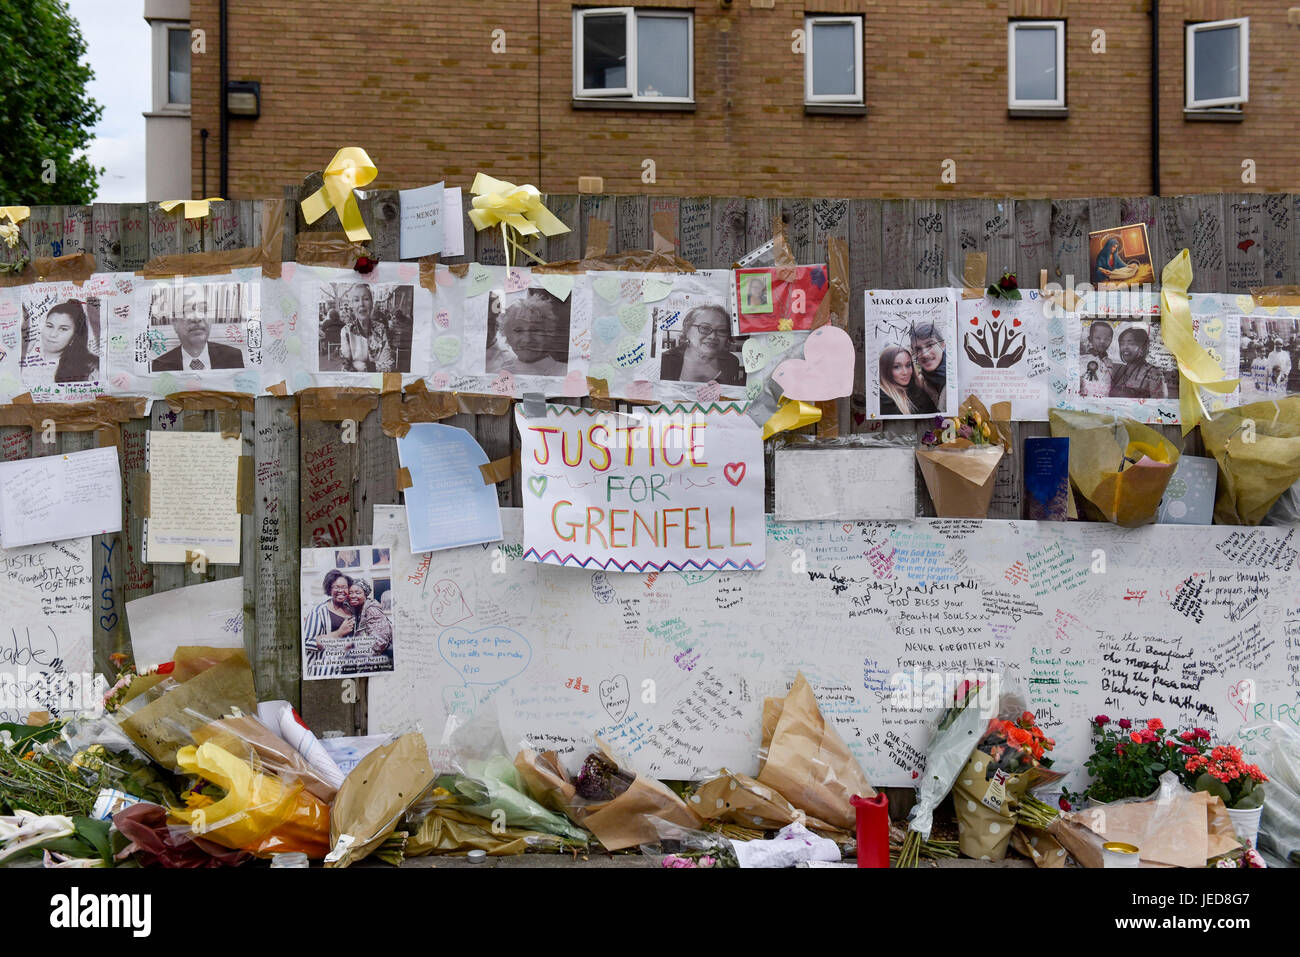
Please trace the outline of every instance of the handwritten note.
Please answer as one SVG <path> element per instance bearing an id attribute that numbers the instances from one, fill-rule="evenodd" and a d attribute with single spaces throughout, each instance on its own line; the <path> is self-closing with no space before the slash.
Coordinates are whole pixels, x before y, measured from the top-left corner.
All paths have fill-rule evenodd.
<path id="1" fill-rule="evenodd" d="M 783 521 L 878 519 L 910 519 L 916 516 L 916 483 L 914 450 L 910 448 L 864 448 L 860 449 L 821 449 L 815 450 L 779 449 L 775 454 L 775 508 L 777 517 Z"/>
<path id="2" fill-rule="evenodd" d="M 242 576 L 175 589 L 146 596 L 125 603 L 136 667 L 141 671 L 171 660 L 177 647 L 183 644 L 224 648 L 244 648 L 244 597 Z"/>
<path id="3" fill-rule="evenodd" d="M 8 548 L 83 536 L 121 531 L 121 482 L 116 446 L 25 460 L 0 463 L 0 541 Z"/>
<path id="4" fill-rule="evenodd" d="M 240 564 L 241 517 L 237 510 L 238 475 L 241 441 L 238 437 L 226 438 L 219 433 L 150 431 L 146 453 L 146 468 L 150 478 L 149 514 L 144 523 L 144 560 L 153 563 L 190 563 L 201 553 L 208 564 Z"/>

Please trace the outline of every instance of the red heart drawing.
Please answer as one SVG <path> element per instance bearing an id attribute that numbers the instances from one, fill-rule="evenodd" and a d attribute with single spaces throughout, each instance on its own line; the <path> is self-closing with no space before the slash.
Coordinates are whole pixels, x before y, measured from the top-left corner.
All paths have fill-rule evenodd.
<path id="1" fill-rule="evenodd" d="M 1254 679 L 1242 679 L 1228 689 L 1228 696 L 1229 701 L 1244 719 L 1248 718 L 1250 707 L 1254 700 L 1255 684 Z"/>
<path id="2" fill-rule="evenodd" d="M 1000 314 L 1000 310 L 991 310 L 993 318 L 997 318 Z"/>
<path id="3" fill-rule="evenodd" d="M 912 778 L 915 779 L 919 777 L 919 772 L 918 772 L 914 770 L 912 773 Z"/>
<path id="4" fill-rule="evenodd" d="M 1018 327 L 1021 325 L 1021 321 L 1017 318 L 1016 318 L 1014 319 L 1013 320 L 1013 327 Z"/>
<path id="5" fill-rule="evenodd" d="M 978 325 L 979 321 L 979 317 L 975 317 L 970 320 L 970 324 L 974 325 Z"/>
<path id="6" fill-rule="evenodd" d="M 728 482 L 734 486 L 738 486 L 743 480 L 746 470 L 746 464 L 743 462 L 727 463 L 723 468 L 724 476 Z"/>
<path id="7" fill-rule="evenodd" d="M 1249 250 L 1249 248 L 1255 244 L 1254 240 L 1248 239 L 1237 244 L 1238 249 L 1244 252 Z"/>
<path id="8" fill-rule="evenodd" d="M 842 525 L 842 529 L 846 534 L 852 531 L 854 527 L 852 523 L 846 523 Z"/>

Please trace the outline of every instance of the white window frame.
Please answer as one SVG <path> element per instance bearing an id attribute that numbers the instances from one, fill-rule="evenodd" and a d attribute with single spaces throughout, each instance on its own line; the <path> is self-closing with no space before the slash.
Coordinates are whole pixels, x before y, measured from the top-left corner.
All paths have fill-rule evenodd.
<path id="1" fill-rule="evenodd" d="M 805 15 L 804 26 L 805 50 L 805 105 L 828 104 L 863 105 L 864 101 L 863 56 L 863 17 L 859 15 Z M 850 23 L 854 26 L 855 90 L 854 94 L 824 94 L 818 95 L 814 93 L 814 67 L 813 26 L 818 25 L 832 25 Z"/>
<path id="2" fill-rule="evenodd" d="M 156 113 L 165 113 L 175 115 L 189 115 L 191 111 L 191 103 L 175 103 L 170 101 L 169 76 L 170 61 L 169 30 L 183 30 L 192 37 L 191 25 L 190 21 L 162 20 L 152 20 L 150 26 L 152 31 L 151 44 L 151 65 L 152 111 Z M 191 54 L 191 84 L 193 79 L 193 54 Z M 194 91 L 191 85 L 191 99 Z"/>
<path id="3" fill-rule="evenodd" d="M 1064 109 L 1066 104 L 1065 20 L 1013 20 L 1008 23 L 1008 104 L 1010 109 Z M 1050 100 L 1017 100 L 1016 95 L 1016 32 L 1021 29 L 1032 30 L 1053 29 L 1056 33 L 1056 97 Z"/>
<path id="4" fill-rule="evenodd" d="M 1185 109 L 1192 110 L 1238 107 L 1248 102 L 1249 47 L 1249 17 L 1188 24 L 1185 28 Z M 1199 100 L 1195 99 L 1195 33 L 1205 30 L 1239 27 L 1240 73 L 1240 96 Z"/>
<path id="5" fill-rule="evenodd" d="M 625 6 L 621 7 L 589 8 L 574 9 L 573 22 L 573 95 L 575 99 L 613 99 L 649 103 L 694 103 L 694 11 L 683 9 L 648 9 Z M 637 44 L 636 25 L 637 19 L 651 17 L 683 19 L 687 22 L 688 59 L 687 64 L 688 93 L 687 97 L 643 96 L 637 94 Z M 627 58 L 626 67 L 626 86 L 619 88 L 584 88 L 584 31 L 583 22 L 588 16 L 621 14 L 625 17 Z"/>

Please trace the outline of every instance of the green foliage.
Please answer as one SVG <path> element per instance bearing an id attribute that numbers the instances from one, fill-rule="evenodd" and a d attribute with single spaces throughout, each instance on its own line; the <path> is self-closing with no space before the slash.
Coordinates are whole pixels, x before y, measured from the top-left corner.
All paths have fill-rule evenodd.
<path id="1" fill-rule="evenodd" d="M 0 0 L 0 132 L 0 205 L 42 205 L 87 204 L 94 200 L 100 172 L 84 155 L 74 158 L 74 154 L 86 148 L 103 110 L 85 91 L 94 72 L 82 62 L 87 48 L 77 23 L 62 0 Z M 50 160 L 55 182 L 46 182 L 44 176 Z"/>

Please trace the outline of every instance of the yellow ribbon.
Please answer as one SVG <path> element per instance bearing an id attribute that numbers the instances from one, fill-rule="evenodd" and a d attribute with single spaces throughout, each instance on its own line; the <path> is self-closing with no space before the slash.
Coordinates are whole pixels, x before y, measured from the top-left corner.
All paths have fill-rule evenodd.
<path id="1" fill-rule="evenodd" d="M 225 201 L 220 197 L 210 197 L 205 199 L 193 200 L 176 200 L 160 202 L 159 207 L 165 212 L 171 213 L 179 206 L 184 206 L 184 219 L 196 219 L 208 217 L 210 210 L 210 203 Z"/>
<path id="2" fill-rule="evenodd" d="M 782 397 L 780 408 L 767 421 L 763 426 L 761 438 L 765 441 L 780 432 L 801 428 L 819 421 L 822 415 L 821 410 L 816 404 Z"/>
<path id="3" fill-rule="evenodd" d="M 509 230 L 514 230 L 517 237 L 543 235 L 548 237 L 569 232 L 570 228 L 548 210 L 542 202 L 540 192 L 532 185 L 517 186 L 479 172 L 469 190 L 474 196 L 469 216 L 477 231 L 500 225 L 508 254 L 517 249 L 538 263 L 544 262 L 524 248 L 518 238 L 512 240 Z"/>
<path id="4" fill-rule="evenodd" d="M 1221 394 L 1231 393 L 1238 385 L 1238 379 L 1227 379 L 1221 367 L 1194 338 L 1188 291 L 1192 278 L 1189 251 L 1185 247 L 1162 270 L 1161 307 L 1161 335 L 1166 346 L 1177 360 L 1180 376 L 1180 411 L 1182 432 L 1185 436 L 1204 415 L 1209 416 L 1200 393 L 1201 388 Z"/>
<path id="5" fill-rule="evenodd" d="M 0 219 L 8 218 L 10 222 L 16 225 L 27 219 L 30 215 L 30 207 L 26 206 L 5 206 L 0 208 Z"/>
<path id="6" fill-rule="evenodd" d="M 370 241 L 371 236 L 364 224 L 353 190 L 367 185 L 377 177 L 377 169 L 364 150 L 358 147 L 347 147 L 339 150 L 324 171 L 324 186 L 300 203 L 307 224 L 313 223 L 331 209 L 336 210 L 348 239 L 352 241 Z"/>

